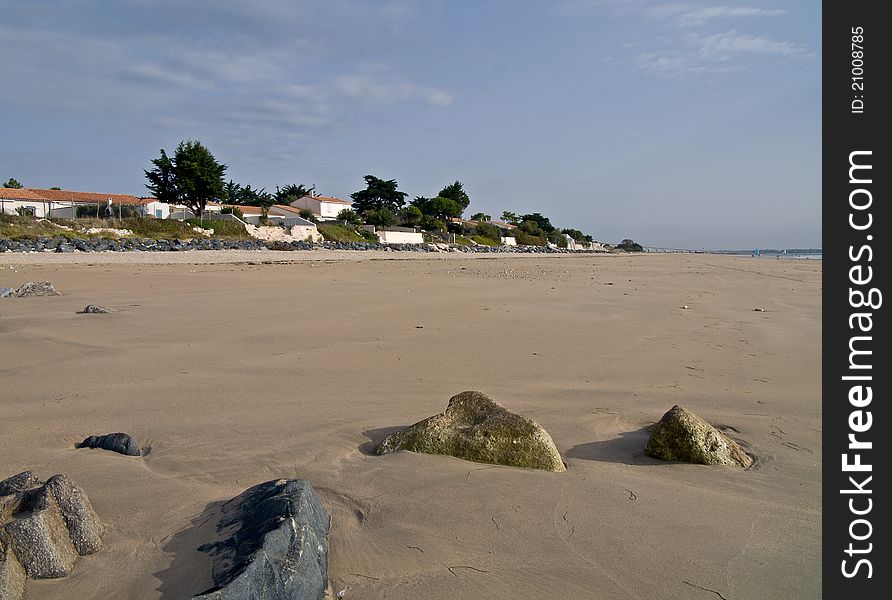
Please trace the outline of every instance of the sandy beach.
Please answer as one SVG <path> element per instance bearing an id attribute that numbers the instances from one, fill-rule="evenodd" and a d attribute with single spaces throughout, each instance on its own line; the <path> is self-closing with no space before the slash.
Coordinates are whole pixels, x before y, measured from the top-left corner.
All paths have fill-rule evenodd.
<path id="1" fill-rule="evenodd" d="M 430 255 L 346 252 L 182 253 L 176 254 L 0 255 L 0 287 L 49 279 L 63 296 L 0 300 L 0 480 L 30 468 L 44 477 L 63 472 L 81 484 L 107 528 L 101 552 L 81 558 L 70 578 L 27 582 L 27 599 L 184 598 L 210 587 L 210 561 L 195 549 L 214 535 L 202 521 L 203 511 L 263 481 L 293 476 L 310 480 L 332 517 L 330 573 L 331 587 L 351 599 L 543 598 L 784 600 L 821 598 L 821 262 L 704 255 Z M 385 434 L 444 410 L 451 395 L 477 389 L 545 427 L 569 467 L 565 473 L 530 471 L 407 452 L 375 457 L 370 450 Z M 643 455 L 649 427 L 677 403 L 726 429 L 757 461 L 751 469 L 667 463 Z M 125 431 L 152 450 L 142 458 L 74 448 L 86 435 Z M 76 315 L 88 303 L 116 307 L 116 314 Z"/>

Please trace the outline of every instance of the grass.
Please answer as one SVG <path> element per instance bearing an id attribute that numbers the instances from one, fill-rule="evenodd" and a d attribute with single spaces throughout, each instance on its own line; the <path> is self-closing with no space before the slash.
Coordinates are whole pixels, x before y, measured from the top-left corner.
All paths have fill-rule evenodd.
<path id="1" fill-rule="evenodd" d="M 472 245 L 470 238 L 461 235 L 455 234 L 455 244 L 464 246 L 468 246 Z"/>
<path id="2" fill-rule="evenodd" d="M 193 226 L 198 226 L 207 229 L 212 229 L 214 232 L 213 237 L 224 239 L 251 239 L 251 236 L 248 234 L 243 225 L 235 221 L 226 221 L 216 220 L 212 221 L 193 219 L 188 219 L 186 222 Z"/>
<path id="3" fill-rule="evenodd" d="M 174 220 L 147 218 L 105 219 L 87 218 L 70 220 L 64 219 L 47 220 L 5 215 L 0 215 L 0 238 L 15 239 L 28 239 L 61 236 L 71 239 L 117 239 L 121 237 L 131 237 L 155 239 L 191 239 L 201 235 L 192 230 L 195 224 Z M 203 224 L 206 229 L 214 229 L 214 237 L 224 239 L 251 239 L 240 223 L 225 221 L 208 221 Z M 83 231 L 89 228 L 102 228 L 125 229 L 133 232 L 133 236 L 120 236 L 111 232 L 88 234 Z"/>
<path id="4" fill-rule="evenodd" d="M 478 244 L 482 245 L 491 246 L 499 246 L 501 243 L 486 237 L 478 235 L 475 235 L 470 238 Z"/>
<path id="5" fill-rule="evenodd" d="M 70 237 L 75 233 L 55 226 L 49 222 L 43 221 L 39 221 L 30 217 L 22 217 L 11 215 L 0 215 L 0 238 L 7 239 L 29 239 L 39 237 L 53 237 L 58 235 L 62 235 L 66 237 Z"/>
<path id="6" fill-rule="evenodd" d="M 324 237 L 325 241 L 346 242 L 365 242 L 369 241 L 361 235 L 354 229 L 350 226 L 346 226 L 339 223 L 317 223 L 318 230 Z"/>

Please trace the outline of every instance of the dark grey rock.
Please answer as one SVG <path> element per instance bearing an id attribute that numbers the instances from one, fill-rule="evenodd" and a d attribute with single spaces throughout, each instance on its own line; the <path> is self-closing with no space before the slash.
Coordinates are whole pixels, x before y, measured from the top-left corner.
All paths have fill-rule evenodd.
<path id="1" fill-rule="evenodd" d="M 20 297 L 57 296 L 62 294 L 56 290 L 51 282 L 45 281 L 37 281 L 35 282 L 28 282 L 19 287 L 12 295 L 14 297 Z"/>
<path id="2" fill-rule="evenodd" d="M 95 448 L 113 451 L 122 454 L 130 456 L 141 456 L 141 449 L 132 437 L 125 433 L 114 433 L 97 436 L 93 435 L 86 438 L 80 443 L 75 445 L 76 448 Z"/>
<path id="3" fill-rule="evenodd" d="M 20 598 L 16 590 L 23 585 L 22 573 L 33 579 L 43 579 L 65 577 L 71 573 L 78 556 L 96 553 L 101 547 L 102 526 L 84 491 L 66 476 L 57 474 L 44 483 L 32 472 L 27 471 L 0 482 L 0 598 Z"/>
<path id="4" fill-rule="evenodd" d="M 232 532 L 230 536 L 217 543 L 202 546 L 198 549 L 214 556 L 213 573 L 215 587 L 195 596 L 202 598 L 234 600 L 249 599 L 307 599 L 320 600 L 326 597 L 328 586 L 328 536 L 330 528 L 330 518 L 309 482 L 301 479 L 282 479 L 263 483 L 250 488 L 224 505 L 222 509 L 223 515 L 217 525 L 219 532 Z"/>
<path id="5" fill-rule="evenodd" d="M 41 485 L 43 483 L 37 476 L 35 472 L 31 471 L 25 471 L 0 482 L 0 496 L 7 496 L 18 492 L 22 492 L 31 488 Z"/>
<path id="6" fill-rule="evenodd" d="M 89 304 L 82 310 L 77 314 L 102 314 L 118 312 L 115 308 L 108 307 L 97 305 Z"/>

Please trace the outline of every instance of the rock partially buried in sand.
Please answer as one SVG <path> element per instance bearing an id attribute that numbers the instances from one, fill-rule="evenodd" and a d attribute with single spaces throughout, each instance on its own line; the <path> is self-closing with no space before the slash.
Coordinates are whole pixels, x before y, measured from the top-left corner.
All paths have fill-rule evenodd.
<path id="1" fill-rule="evenodd" d="M 22 597 L 25 576 L 34 579 L 64 578 L 70 574 L 78 557 L 95 553 L 101 548 L 102 526 L 83 490 L 65 475 L 55 475 L 43 484 L 33 472 L 27 471 L 0 482 L 0 598 L 13 600 Z"/>
<path id="2" fill-rule="evenodd" d="M 194 597 L 203 599 L 238 600 L 249 598 L 309 600 L 320 600 L 326 597 L 328 586 L 328 536 L 330 528 L 330 518 L 310 483 L 301 479 L 282 479 L 263 483 L 252 487 L 222 506 L 223 515 L 217 525 L 217 531 L 231 535 L 222 541 L 198 547 L 202 551 L 209 552 L 214 558 L 212 578 L 216 586 Z"/>
<path id="3" fill-rule="evenodd" d="M 471 461 L 559 472 L 567 470 L 559 453 L 548 433 L 531 419 L 510 411 L 479 391 L 466 391 L 452 397 L 445 412 L 428 418 L 400 431 L 388 435 L 377 447 L 376 453 L 380 455 L 403 449 L 421 453 L 449 455 Z"/>
<path id="4" fill-rule="evenodd" d="M 78 312 L 78 314 L 104 314 L 118 312 L 116 309 L 110 307 L 88 304 L 83 310 Z"/>
<path id="5" fill-rule="evenodd" d="M 130 456 L 141 456 L 141 449 L 132 437 L 128 434 L 120 432 L 97 436 L 89 436 L 80 443 L 75 445 L 76 448 L 95 448 L 107 450 Z"/>
<path id="6" fill-rule="evenodd" d="M 38 281 L 36 282 L 28 282 L 19 287 L 16 291 L 11 294 L 11 297 L 19 297 L 58 296 L 62 294 L 56 290 L 51 282 L 45 281 Z"/>
<path id="7" fill-rule="evenodd" d="M 700 417 L 677 405 L 666 413 L 656 425 L 645 448 L 645 453 L 650 456 L 665 460 L 711 465 L 729 465 L 747 468 L 752 465 L 752 459 L 736 443 Z"/>
<path id="8" fill-rule="evenodd" d="M 15 292 L 13 291 L 16 291 L 11 288 L 5 287 L 0 287 L 0 298 L 5 298 L 10 296 Z"/>

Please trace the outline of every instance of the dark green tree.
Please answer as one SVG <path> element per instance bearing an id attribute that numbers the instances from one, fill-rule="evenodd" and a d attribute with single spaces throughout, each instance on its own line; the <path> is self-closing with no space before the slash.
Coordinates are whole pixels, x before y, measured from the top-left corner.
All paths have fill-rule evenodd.
<path id="1" fill-rule="evenodd" d="M 584 234 L 582 231 L 575 229 L 570 228 L 566 228 L 561 230 L 562 233 L 570 236 L 574 240 L 578 242 L 592 242 L 593 240 L 592 236 Z"/>
<path id="2" fill-rule="evenodd" d="M 288 184 L 281 188 L 276 186 L 275 198 L 279 203 L 288 204 L 302 197 L 312 194 L 315 190 L 314 186 L 312 187 L 306 187 L 301 184 Z"/>
<path id="3" fill-rule="evenodd" d="M 393 212 L 385 207 L 380 208 L 368 211 L 365 216 L 365 221 L 370 224 L 379 227 L 388 227 L 394 225 L 396 222 L 396 218 Z"/>
<path id="4" fill-rule="evenodd" d="M 9 178 L 3 185 L 4 188 L 18 189 L 22 189 L 24 186 L 20 182 L 13 178 Z"/>
<path id="5" fill-rule="evenodd" d="M 338 221 L 342 221 L 347 224 L 358 225 L 362 222 L 358 214 L 354 211 L 350 209 L 344 209 L 338 212 L 337 219 Z"/>
<path id="6" fill-rule="evenodd" d="M 458 216 L 469 206 L 470 202 L 469 196 L 467 194 L 464 190 L 461 182 L 457 180 L 455 182 L 445 187 L 438 193 L 438 197 L 447 198 L 455 201 L 460 205 L 461 209 Z"/>
<path id="7" fill-rule="evenodd" d="M 516 225 L 520 222 L 519 218 L 517 214 L 509 211 L 503 211 L 501 216 L 503 221 L 510 224 Z"/>
<path id="8" fill-rule="evenodd" d="M 241 191 L 242 189 L 240 185 L 231 180 L 224 185 L 224 192 L 222 196 L 222 199 L 231 204 L 238 204 L 240 201 Z"/>
<path id="9" fill-rule="evenodd" d="M 545 217 L 540 213 L 525 214 L 521 217 L 521 221 L 532 221 L 536 223 L 541 230 L 547 234 L 555 230 L 555 228 L 547 217 Z"/>
<path id="10" fill-rule="evenodd" d="M 428 201 L 429 214 L 440 218 L 447 222 L 452 218 L 460 216 L 463 210 L 462 206 L 456 201 L 452 199 L 438 196 Z"/>
<path id="11" fill-rule="evenodd" d="M 471 220 L 482 222 L 486 222 L 491 220 L 491 215 L 484 214 L 483 212 L 477 212 L 471 216 Z"/>
<path id="12" fill-rule="evenodd" d="M 631 239 L 623 239 L 621 243 L 617 245 L 617 247 L 630 252 L 643 252 L 644 248 L 638 243 Z"/>
<path id="13" fill-rule="evenodd" d="M 368 188 L 353 193 L 350 196 L 353 201 L 353 208 L 358 214 L 363 215 L 372 211 L 385 208 L 393 215 L 404 205 L 407 194 L 397 190 L 398 185 L 396 180 L 383 180 L 371 175 L 364 176 Z"/>
<path id="14" fill-rule="evenodd" d="M 217 161 L 208 149 L 200 141 L 184 140 L 178 145 L 172 159 L 161 149 L 161 157 L 150 161 L 156 166 L 151 170 L 146 170 L 145 175 L 149 182 L 146 186 L 159 201 L 187 206 L 200 219 L 208 201 L 223 198 L 225 192 L 223 176 L 227 167 Z"/>
<path id="15" fill-rule="evenodd" d="M 404 225 L 413 226 L 417 225 L 423 217 L 423 214 L 417 206 L 410 205 L 402 208 L 398 214 L 399 221 Z"/>

